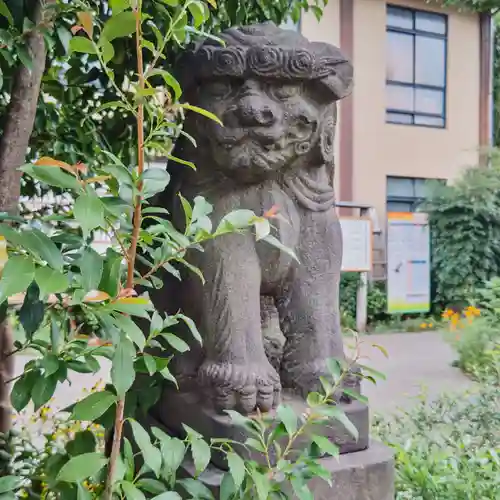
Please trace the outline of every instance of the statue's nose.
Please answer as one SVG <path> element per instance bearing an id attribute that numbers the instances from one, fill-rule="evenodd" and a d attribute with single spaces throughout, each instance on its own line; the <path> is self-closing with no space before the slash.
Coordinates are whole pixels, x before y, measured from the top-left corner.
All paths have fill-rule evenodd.
<path id="1" fill-rule="evenodd" d="M 237 113 L 240 122 L 242 126 L 271 126 L 276 122 L 278 111 L 274 103 L 258 95 L 247 95 L 240 100 Z"/>

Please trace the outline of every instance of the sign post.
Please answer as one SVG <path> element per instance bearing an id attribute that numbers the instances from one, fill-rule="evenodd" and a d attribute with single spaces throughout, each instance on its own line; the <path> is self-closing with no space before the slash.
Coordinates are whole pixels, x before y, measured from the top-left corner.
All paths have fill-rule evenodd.
<path id="1" fill-rule="evenodd" d="M 367 324 L 367 304 L 368 282 L 368 274 L 372 268 L 372 223 L 370 217 L 340 217 L 343 239 L 343 253 L 341 270 L 344 272 L 360 272 L 360 278 L 357 293 L 356 316 L 356 327 L 358 332 L 365 332 Z"/>
<path id="2" fill-rule="evenodd" d="M 429 312 L 430 308 L 430 236 L 427 213 L 388 213 L 387 242 L 387 276 L 388 314 L 419 313 Z"/>

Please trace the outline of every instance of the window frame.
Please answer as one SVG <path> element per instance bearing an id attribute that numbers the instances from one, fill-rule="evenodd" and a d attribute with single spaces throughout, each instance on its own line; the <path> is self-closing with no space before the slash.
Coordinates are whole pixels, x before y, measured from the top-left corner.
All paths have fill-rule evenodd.
<path id="1" fill-rule="evenodd" d="M 447 98 L 448 76 L 448 47 L 449 25 L 448 15 L 432 11 L 391 4 L 386 4 L 386 40 L 389 32 L 412 36 L 413 73 L 413 82 L 411 83 L 394 80 L 386 78 L 386 91 L 389 86 L 424 90 L 437 91 L 442 92 L 443 98 L 443 102 L 442 109 L 440 114 L 397 109 L 386 107 L 386 123 L 400 125 L 445 129 L 447 125 Z M 442 40 L 444 43 L 444 81 L 442 86 L 415 83 L 416 75 L 416 41 L 419 36 L 421 37 Z M 419 13 L 426 14 L 431 14 L 440 17 L 444 20 L 444 34 L 440 34 L 419 29 L 416 29 L 416 20 Z M 413 29 L 403 28 L 389 25 L 389 21 L 388 17 L 390 9 L 395 9 L 406 12 L 411 13 Z M 434 125 L 414 122 L 417 117 L 443 119 L 442 125 Z M 392 120 L 389 117 L 390 114 L 399 115 L 406 117 L 410 117 L 411 122 L 407 123 L 402 121 Z"/>
<path id="2" fill-rule="evenodd" d="M 410 181 L 412 186 L 413 193 L 416 193 L 416 189 L 417 183 L 421 182 L 426 183 L 430 181 L 437 181 L 445 184 L 447 179 L 439 178 L 414 177 L 395 175 L 386 175 L 386 190 L 385 194 L 386 202 L 386 212 L 392 211 L 388 209 L 389 203 L 406 203 L 412 206 L 413 211 L 408 213 L 416 213 L 420 204 L 426 199 L 425 196 L 393 195 L 389 195 L 389 179 L 396 179 L 404 181 Z"/>

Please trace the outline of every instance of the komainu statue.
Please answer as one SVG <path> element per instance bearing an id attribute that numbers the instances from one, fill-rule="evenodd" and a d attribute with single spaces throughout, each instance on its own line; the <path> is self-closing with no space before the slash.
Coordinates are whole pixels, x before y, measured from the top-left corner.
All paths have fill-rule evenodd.
<path id="1" fill-rule="evenodd" d="M 180 358 L 177 369 L 181 393 L 190 393 L 197 412 L 209 407 L 215 413 L 228 409 L 249 413 L 257 409 L 269 411 L 279 402 L 282 392 L 301 398 L 318 386 L 320 376 L 328 373 L 326 363 L 329 358 L 342 358 L 344 354 L 339 317 L 339 284 L 342 248 L 341 230 L 336 213 L 333 183 L 334 165 L 334 141 L 337 113 L 336 102 L 351 93 L 353 67 L 337 48 L 327 44 L 310 42 L 298 33 L 278 28 L 272 22 L 246 27 L 228 29 L 220 35 L 226 44 L 208 40 L 185 57 L 181 72 L 186 101 L 209 111 L 219 117 L 224 126 L 195 113 L 189 113 L 184 130 L 197 140 L 197 148 L 185 140 L 174 155 L 195 163 L 198 171 L 183 167 L 177 187 L 187 200 L 200 195 L 213 205 L 212 217 L 215 225 L 225 215 L 235 209 L 250 209 L 260 216 L 274 206 L 282 216 L 273 220 L 275 237 L 296 254 L 298 260 L 248 233 L 224 235 L 207 244 L 202 252 L 192 252 L 191 262 L 200 268 L 206 280 L 205 286 L 194 274 L 187 274 L 176 286 L 175 305 L 195 321 L 203 337 L 203 346 Z M 171 419 L 172 411 L 164 409 L 162 420 Z M 173 410 L 178 414 L 186 407 L 179 403 Z M 179 211 L 177 224 L 182 225 L 185 216 Z M 280 331 L 269 340 L 269 328 Z M 266 355 L 265 345 L 271 346 L 273 352 Z"/>

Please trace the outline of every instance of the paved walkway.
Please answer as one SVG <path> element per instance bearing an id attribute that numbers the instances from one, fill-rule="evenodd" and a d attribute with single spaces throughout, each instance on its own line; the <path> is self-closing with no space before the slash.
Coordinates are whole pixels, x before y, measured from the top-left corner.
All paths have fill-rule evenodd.
<path id="1" fill-rule="evenodd" d="M 429 397 L 433 398 L 444 392 L 462 392 L 473 387 L 473 383 L 451 364 L 455 357 L 453 350 L 443 339 L 439 333 L 432 332 L 422 333 L 398 333 L 364 336 L 362 353 L 370 358 L 364 362 L 387 375 L 387 381 L 381 381 L 375 386 L 370 383 L 364 384 L 364 393 L 369 397 L 372 412 L 383 413 L 390 413 L 400 408 L 410 408 L 425 387 Z M 84 375 L 72 373 L 71 382 L 58 387 L 52 408 L 63 408 L 83 396 L 85 388 L 89 389 L 98 379 L 107 380 L 109 371 L 109 363 L 96 375 Z M 16 372 L 20 373 L 24 364 L 31 358 L 20 356 L 16 356 Z M 389 356 L 387 360 L 380 351 L 372 347 L 372 344 L 381 344 L 388 352 Z"/>
<path id="2" fill-rule="evenodd" d="M 444 392 L 451 393 L 455 392 L 459 393 L 474 388 L 474 383 L 458 369 L 450 365 L 457 358 L 452 348 L 438 332 L 424 332 L 422 333 L 396 333 L 365 336 L 362 352 L 371 358 L 364 363 L 385 374 L 387 380 L 380 382 L 375 386 L 369 382 L 364 383 L 364 392 L 369 398 L 372 411 L 385 414 L 394 412 L 399 408 L 408 409 L 415 404 L 417 398 L 425 390 L 429 399 L 434 399 Z M 371 344 L 381 344 L 388 352 L 388 359 Z"/>

